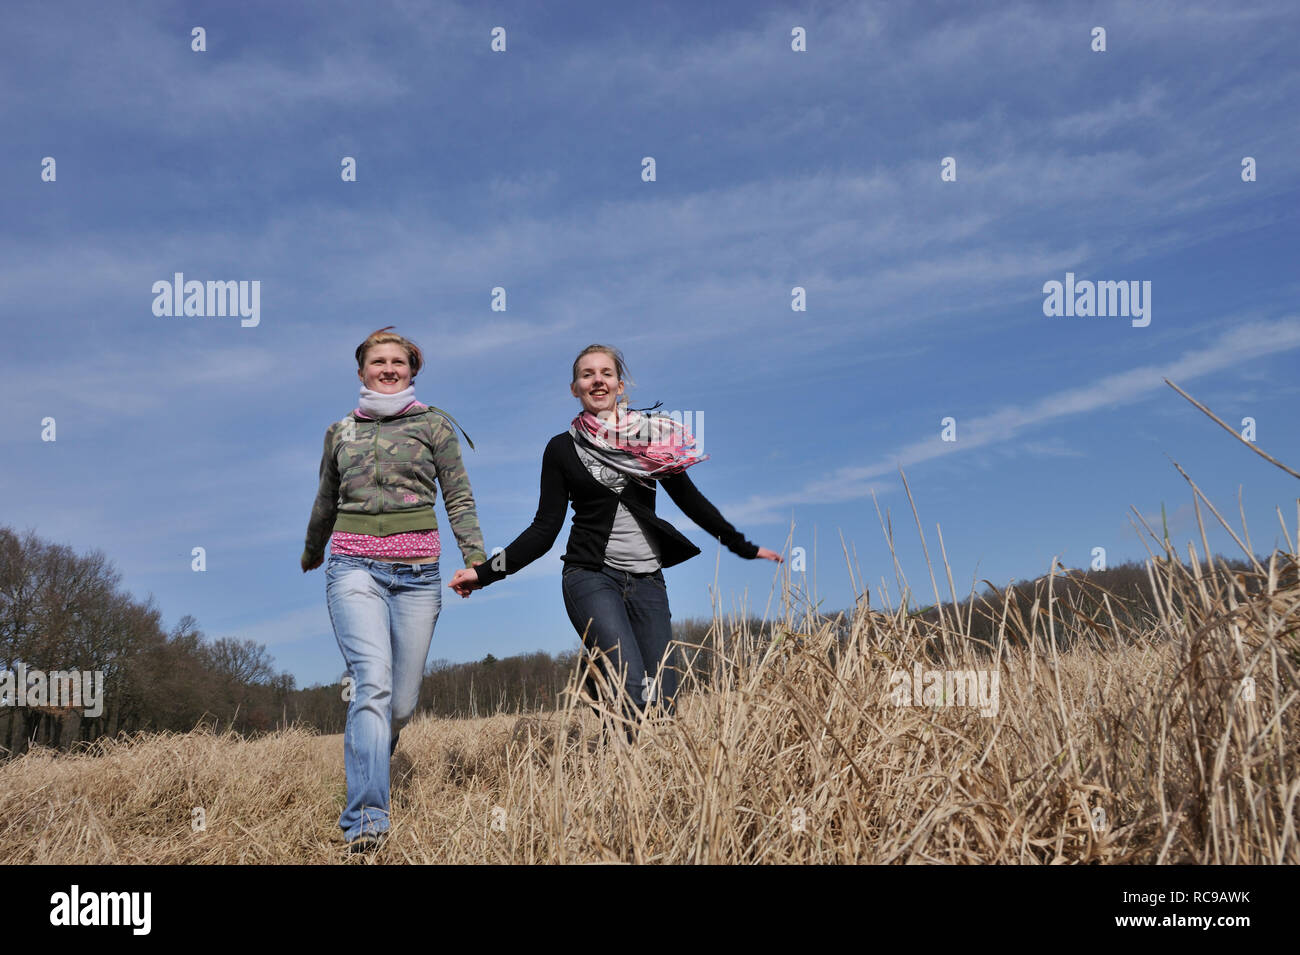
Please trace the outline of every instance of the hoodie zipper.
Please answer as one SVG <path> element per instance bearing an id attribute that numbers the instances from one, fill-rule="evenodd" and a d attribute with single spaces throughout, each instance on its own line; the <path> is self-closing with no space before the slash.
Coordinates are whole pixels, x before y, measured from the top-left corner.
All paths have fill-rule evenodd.
<path id="1" fill-rule="evenodd" d="M 380 480 L 378 464 L 378 443 L 381 423 L 379 419 L 375 419 L 375 434 L 372 451 L 372 457 L 374 461 L 374 477 L 375 483 L 378 493 L 378 514 L 382 514 L 384 506 L 383 489 Z"/>
<path id="2" fill-rule="evenodd" d="M 378 459 L 378 444 L 382 421 L 397 421 L 409 416 L 403 414 L 392 418 L 380 419 L 374 419 L 375 433 L 372 450 L 372 457 L 374 461 L 374 479 L 378 492 L 379 515 L 385 513 L 384 506 L 384 494 L 379 474 Z"/>

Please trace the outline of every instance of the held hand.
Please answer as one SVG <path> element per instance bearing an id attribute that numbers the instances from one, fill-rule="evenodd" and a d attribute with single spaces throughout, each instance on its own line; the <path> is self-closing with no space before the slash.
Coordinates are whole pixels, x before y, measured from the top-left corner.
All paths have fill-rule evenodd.
<path id="1" fill-rule="evenodd" d="M 777 553 L 768 549 L 760 547 L 758 550 L 756 557 L 771 560 L 780 563 L 784 562 L 783 561 L 782 557 Z"/>
<path id="2" fill-rule="evenodd" d="M 481 588 L 476 570 L 472 568 L 465 568 L 456 571 L 448 586 L 463 598 L 469 597 L 472 591 Z"/>
<path id="3" fill-rule="evenodd" d="M 305 553 L 300 559 L 301 566 L 304 573 L 321 566 L 323 562 L 323 556 L 309 561 Z"/>

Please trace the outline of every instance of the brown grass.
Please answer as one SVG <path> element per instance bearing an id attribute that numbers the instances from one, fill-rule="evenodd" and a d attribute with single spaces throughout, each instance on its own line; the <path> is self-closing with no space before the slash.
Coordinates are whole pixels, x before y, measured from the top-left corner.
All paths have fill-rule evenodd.
<path id="1" fill-rule="evenodd" d="M 413 721 L 394 763 L 392 837 L 373 857 L 347 857 L 335 824 L 344 793 L 341 739 L 295 729 L 252 741 L 202 730 L 102 742 L 71 756 L 37 750 L 0 767 L 0 854 L 8 863 L 320 863 L 353 862 L 622 863 L 1300 863 L 1296 837 L 1300 595 L 1296 547 L 1290 543 L 1249 575 L 1211 575 L 1212 560 L 1179 562 L 1167 546 L 1150 561 L 1152 629 L 1124 633 L 1112 618 L 1059 613 L 1050 575 L 1034 613 L 1022 620 L 1010 601 L 998 609 L 997 646 L 980 646 L 950 604 L 940 625 L 900 610 L 873 611 L 863 593 L 849 621 L 827 621 L 789 578 L 782 583 L 778 639 L 769 643 L 718 616 L 714 620 L 715 690 L 687 692 L 676 720 L 648 725 L 635 745 L 603 738 L 597 718 L 572 695 L 564 708 L 530 717 Z M 998 670 L 998 713 L 986 718 L 972 707 L 891 705 L 890 674 L 918 660 L 925 669 Z M 205 829 L 192 827 L 193 807 L 204 808 Z"/>

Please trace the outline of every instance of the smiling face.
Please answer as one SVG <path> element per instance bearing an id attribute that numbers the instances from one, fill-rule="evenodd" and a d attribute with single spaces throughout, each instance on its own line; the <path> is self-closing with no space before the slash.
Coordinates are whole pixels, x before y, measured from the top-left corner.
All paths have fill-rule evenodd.
<path id="1" fill-rule="evenodd" d="M 396 394 L 410 386 L 412 379 L 407 351 L 400 345 L 390 343 L 371 346 L 366 353 L 364 366 L 358 373 L 360 379 L 366 388 L 382 394 Z"/>
<path id="2" fill-rule="evenodd" d="M 582 402 L 584 410 L 602 418 L 608 417 L 614 412 L 617 399 L 624 394 L 624 383 L 618 379 L 614 357 L 604 352 L 591 352 L 579 360 L 576 378 L 571 385 L 571 393 Z"/>

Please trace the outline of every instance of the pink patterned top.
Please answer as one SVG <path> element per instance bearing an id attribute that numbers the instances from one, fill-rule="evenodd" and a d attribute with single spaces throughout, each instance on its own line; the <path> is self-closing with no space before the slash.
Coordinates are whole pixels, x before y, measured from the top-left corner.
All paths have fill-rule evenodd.
<path id="1" fill-rule="evenodd" d="M 398 533 L 380 537 L 376 536 L 338 532 L 332 533 L 330 540 L 331 553 L 335 554 L 386 559 L 440 557 L 439 531 L 435 530 Z"/>

